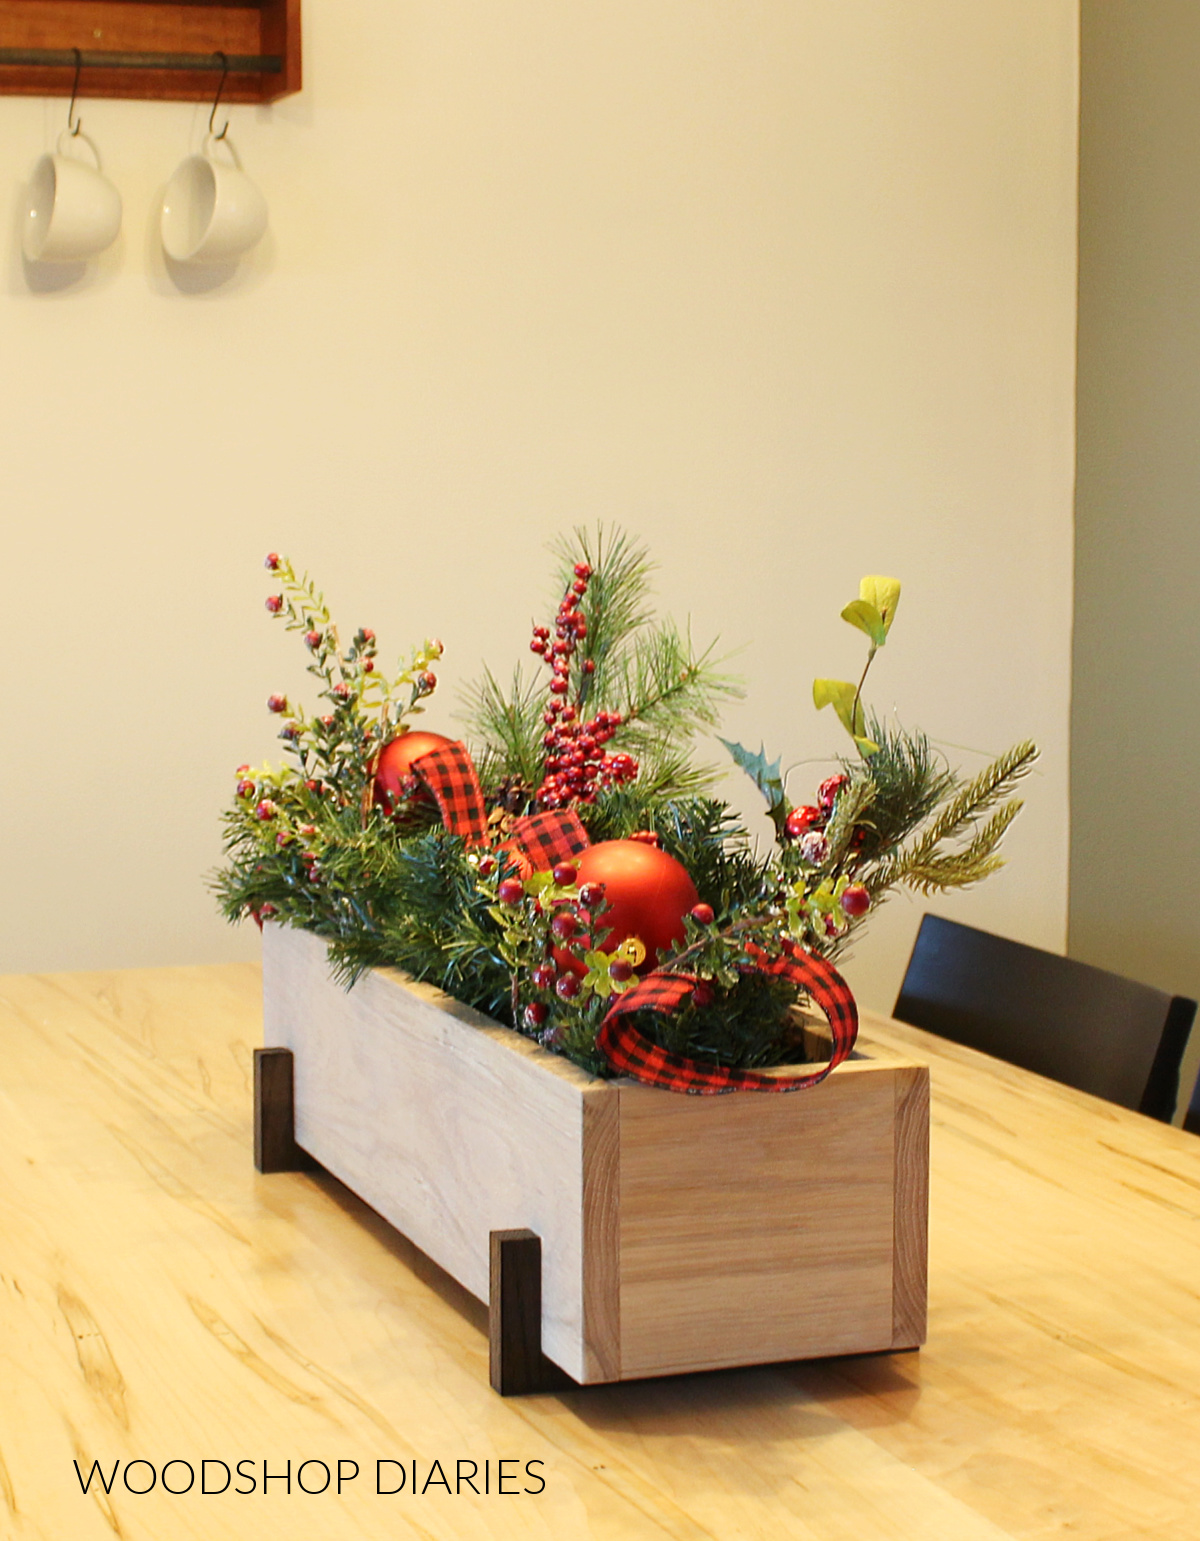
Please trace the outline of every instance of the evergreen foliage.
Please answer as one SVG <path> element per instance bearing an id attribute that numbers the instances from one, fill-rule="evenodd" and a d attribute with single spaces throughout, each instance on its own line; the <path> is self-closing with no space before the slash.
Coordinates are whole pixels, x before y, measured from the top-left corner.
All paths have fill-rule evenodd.
<path id="1" fill-rule="evenodd" d="M 440 642 L 423 642 L 389 677 L 381 670 L 374 633 L 361 628 L 344 647 L 323 599 L 310 580 L 274 554 L 266 562 L 282 587 L 266 608 L 303 636 L 322 705 L 312 715 L 274 695 L 287 763 L 239 770 L 236 797 L 224 816 L 227 863 L 212 882 L 225 915 L 300 926 L 326 939 L 334 967 L 348 985 L 375 965 L 400 967 L 603 1076 L 596 1034 L 613 1001 L 648 968 L 640 940 L 610 934 L 604 906 L 593 912 L 576 886 L 573 865 L 521 877 L 508 839 L 515 817 L 540 808 L 574 806 L 593 843 L 634 838 L 656 845 L 687 869 L 701 902 L 682 919 L 683 939 L 657 966 L 694 975 L 701 986 L 675 1015 L 638 1014 L 645 1035 L 672 1052 L 744 1069 L 780 1064 L 798 1055 L 794 988 L 750 969 L 756 950 L 778 948 L 784 938 L 832 958 L 855 937 L 866 913 L 901 885 L 925 894 L 976 883 L 1000 865 L 999 842 L 1022 804 L 1011 793 L 1037 757 L 1033 745 L 1021 744 L 964 784 L 921 734 L 893 727 L 865 709 L 861 694 L 872 660 L 887 640 L 900 594 L 895 580 L 869 577 L 842 616 L 870 639 L 868 663 L 857 683 L 816 680 L 813 699 L 834 706 L 858 752 L 818 789 L 815 805 L 792 806 L 777 761 L 732 743 L 726 746 L 766 798 L 778 839 L 760 852 L 728 805 L 711 794 L 713 771 L 692 761 L 695 738 L 716 724 L 721 702 L 740 692 L 707 648 L 696 650 L 688 632 L 653 617 L 647 554 L 621 531 L 602 528 L 561 542 L 557 628 L 536 628 L 533 649 L 551 663 L 554 684 L 517 666 L 506 686 L 488 669 L 465 695 L 471 750 L 490 809 L 489 840 L 471 847 L 443 827 L 432 803 L 416 794 L 387 802 L 375 783 L 377 758 L 435 691 Z M 579 917 L 580 936 L 567 942 L 553 924 L 563 915 Z"/>

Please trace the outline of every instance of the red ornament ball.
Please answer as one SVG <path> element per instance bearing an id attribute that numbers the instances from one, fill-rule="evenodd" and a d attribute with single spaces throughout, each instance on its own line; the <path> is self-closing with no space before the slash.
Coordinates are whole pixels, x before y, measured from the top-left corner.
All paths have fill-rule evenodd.
<path id="1" fill-rule="evenodd" d="M 578 859 L 578 877 L 582 897 L 587 886 L 601 886 L 607 906 L 597 914 L 597 927 L 610 928 L 601 948 L 609 953 L 629 937 L 638 937 L 645 946 L 647 957 L 640 971 L 648 971 L 656 965 L 658 952 L 684 940 L 683 919 L 698 902 L 698 894 L 686 869 L 674 857 L 644 842 L 625 839 L 603 842 L 587 848 Z M 559 958 L 560 965 L 583 973 L 583 962 L 564 952 Z"/>
<path id="2" fill-rule="evenodd" d="M 374 766 L 373 793 L 375 803 L 387 811 L 407 800 L 413 803 L 433 803 L 432 796 L 421 782 L 414 787 L 415 776 L 411 769 L 413 761 L 434 750 L 448 745 L 453 741 L 440 734 L 421 730 L 411 730 L 390 740 L 380 751 Z"/>

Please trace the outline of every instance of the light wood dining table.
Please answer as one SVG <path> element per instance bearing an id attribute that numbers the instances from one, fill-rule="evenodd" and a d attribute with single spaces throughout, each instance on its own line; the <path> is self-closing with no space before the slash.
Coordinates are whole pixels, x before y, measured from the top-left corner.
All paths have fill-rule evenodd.
<path id="1" fill-rule="evenodd" d="M 1075 1541 L 1200 1538 L 1200 1139 L 869 1014 L 865 1033 L 932 1066 L 929 1338 L 920 1352 L 779 1365 L 509 1399 L 489 1390 L 485 1309 L 323 1172 L 259 1176 L 251 1163 L 252 1048 L 262 1041 L 258 972 L 252 965 L 0 977 L 0 1535 L 7 1541 L 365 1538 L 804 1538 L 808 1541 L 989 1541 L 1065 1536 Z"/>

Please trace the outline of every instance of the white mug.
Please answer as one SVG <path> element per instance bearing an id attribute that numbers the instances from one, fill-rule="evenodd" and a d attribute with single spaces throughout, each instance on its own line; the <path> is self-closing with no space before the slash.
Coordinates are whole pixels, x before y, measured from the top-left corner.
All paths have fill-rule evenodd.
<path id="1" fill-rule="evenodd" d="M 25 256 L 32 261 L 61 262 L 85 260 L 102 252 L 115 240 L 120 227 L 122 212 L 121 195 L 102 173 L 98 149 L 87 134 L 65 130 L 58 136 L 57 153 L 43 155 L 37 163 L 28 187 L 22 245 Z M 85 144 L 94 158 L 95 166 L 66 151 Z"/>
<path id="2" fill-rule="evenodd" d="M 244 172 L 231 141 L 209 134 L 204 141 L 203 153 L 186 157 L 167 184 L 162 207 L 161 230 L 164 249 L 169 257 L 179 263 L 208 263 L 232 260 L 257 244 L 267 225 L 267 205 L 261 192 Z M 229 151 L 229 161 L 217 158 L 215 152 L 219 142 Z"/>

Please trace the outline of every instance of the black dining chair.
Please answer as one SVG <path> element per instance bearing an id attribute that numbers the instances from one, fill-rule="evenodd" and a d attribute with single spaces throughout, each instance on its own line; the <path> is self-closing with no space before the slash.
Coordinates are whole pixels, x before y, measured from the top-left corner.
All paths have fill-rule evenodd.
<path id="1" fill-rule="evenodd" d="M 1198 1077 L 1192 1096 L 1189 1110 L 1185 1117 L 1183 1126 L 1188 1132 L 1200 1135 L 1200 1077 Z"/>
<path id="2" fill-rule="evenodd" d="M 1168 994 L 1101 969 L 929 914 L 923 919 L 893 1012 L 897 1019 L 1168 1123 L 1177 1107 L 1181 1063 L 1197 1008 L 1196 1001 Z"/>

